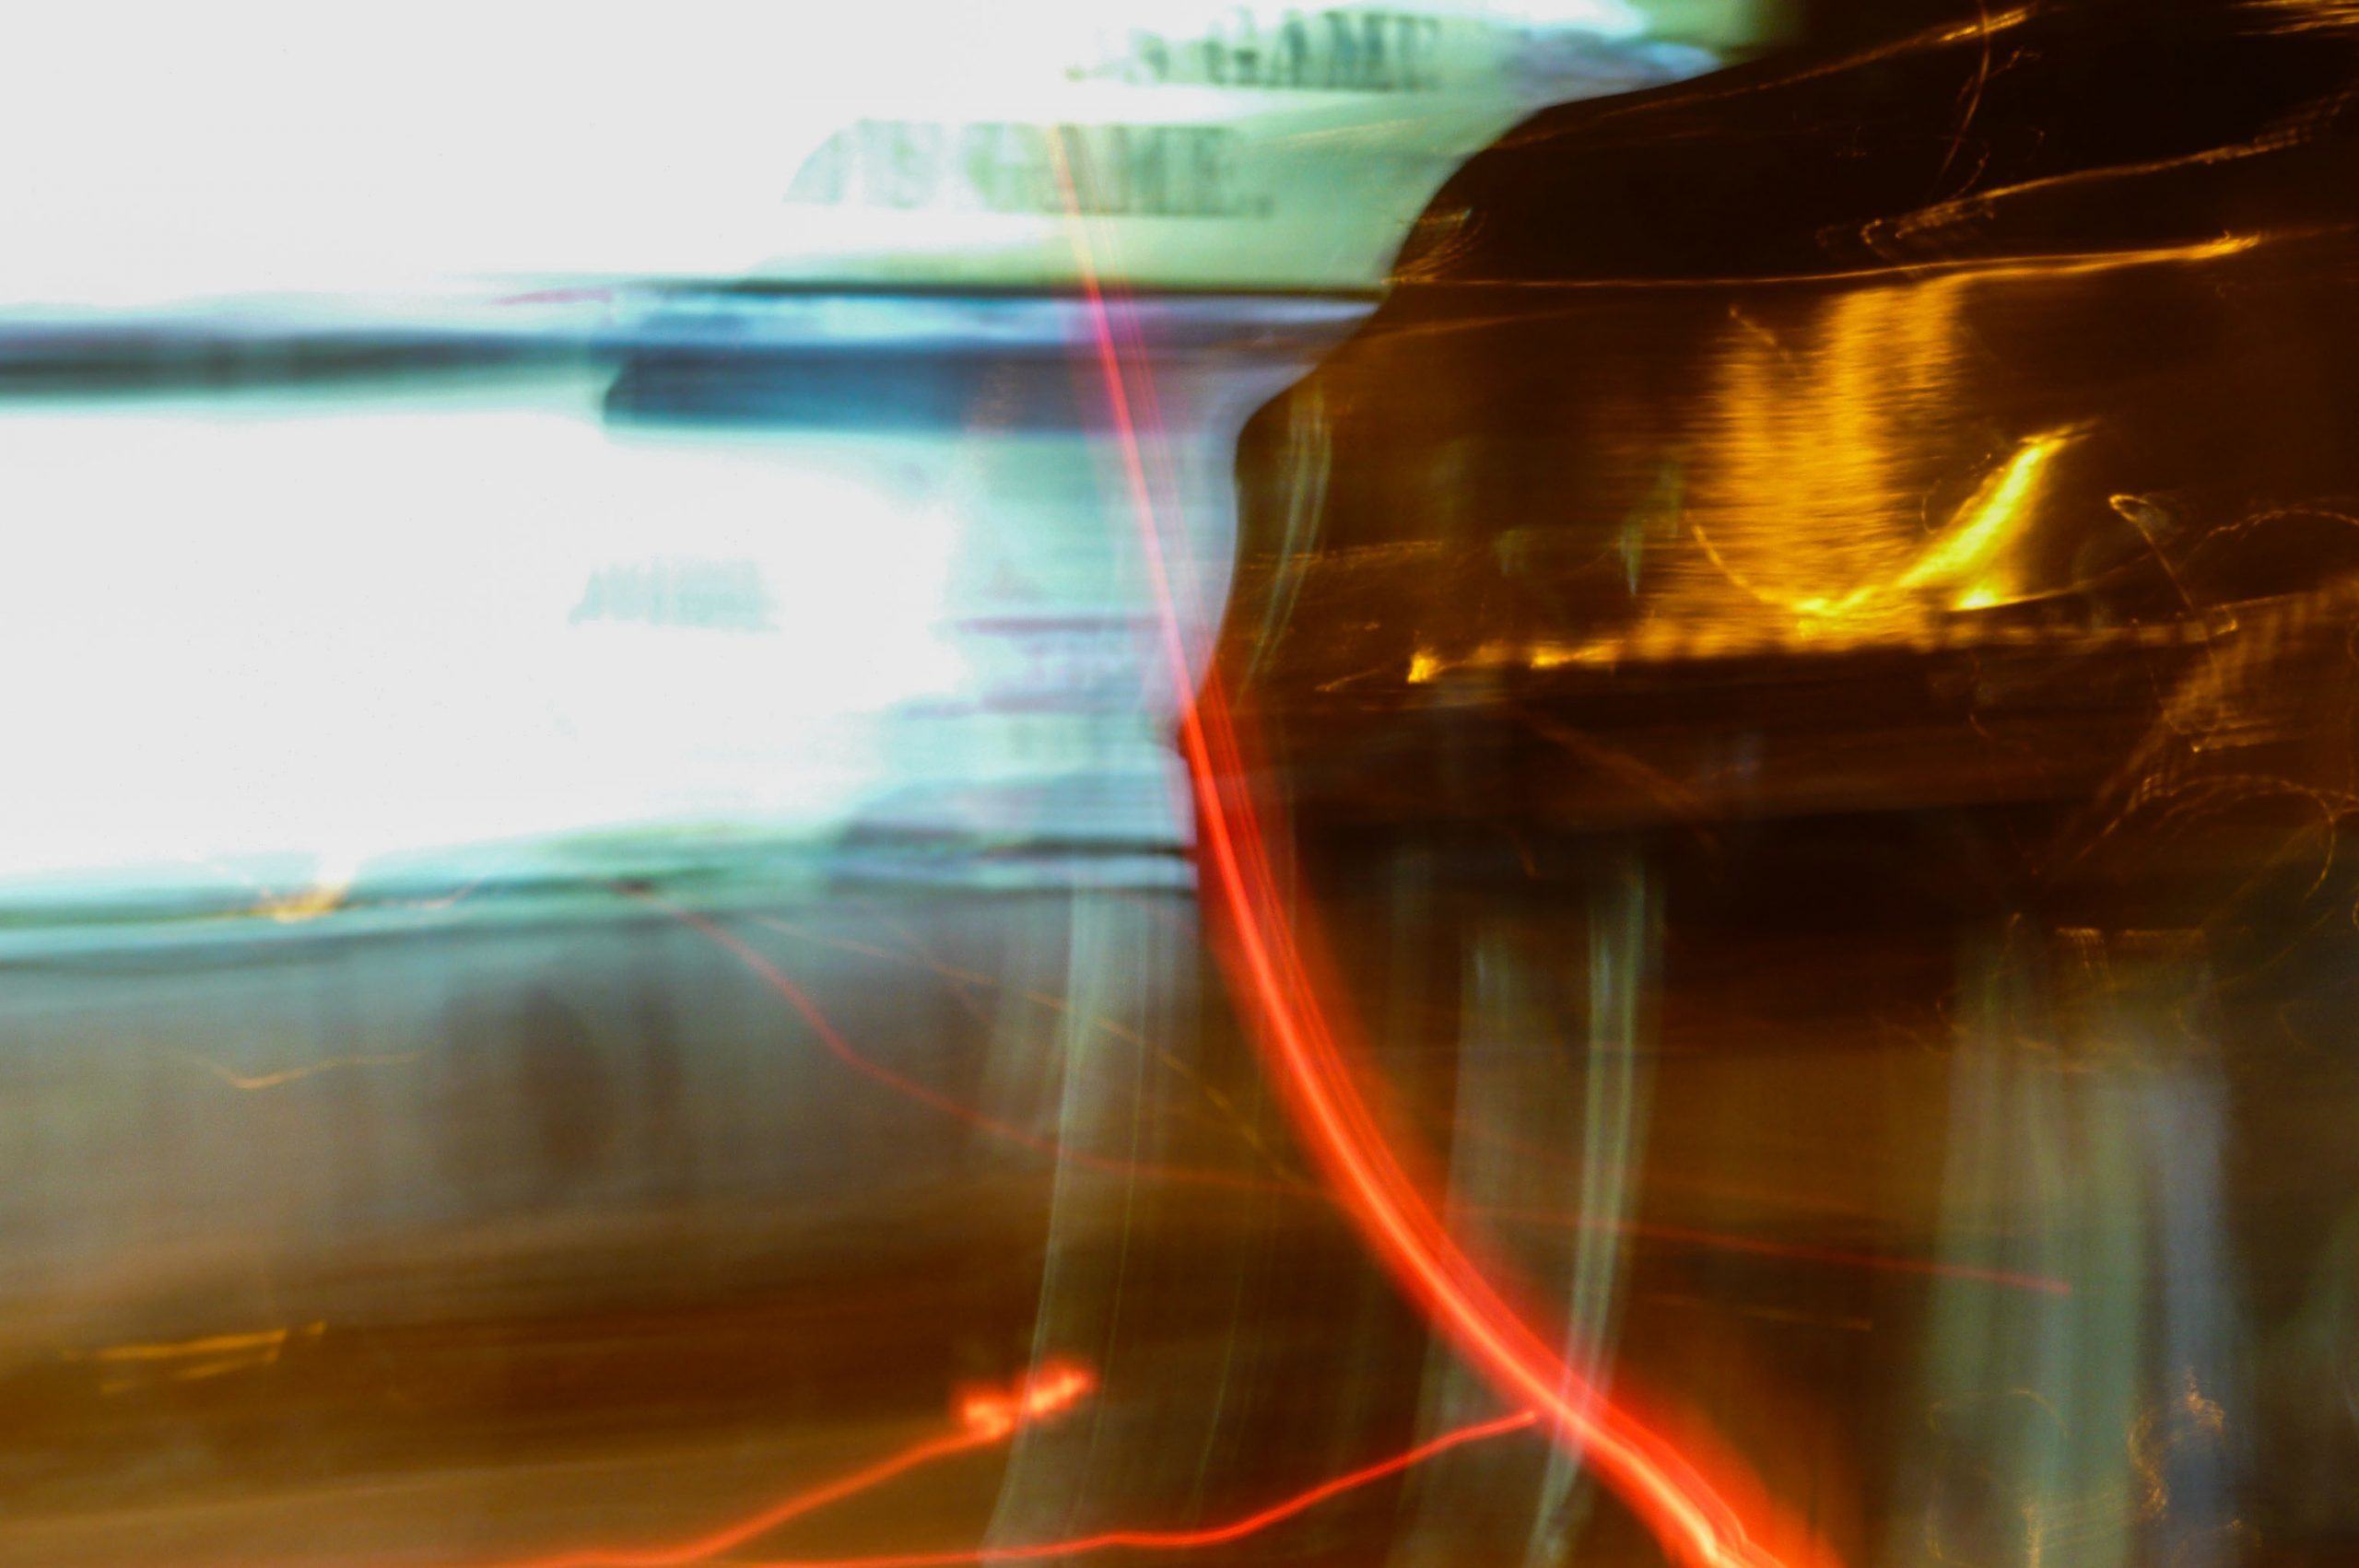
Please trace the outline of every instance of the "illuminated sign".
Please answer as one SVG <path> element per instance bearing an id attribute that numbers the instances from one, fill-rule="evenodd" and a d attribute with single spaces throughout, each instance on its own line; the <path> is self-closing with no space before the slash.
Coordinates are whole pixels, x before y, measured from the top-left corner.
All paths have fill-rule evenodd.
<path id="1" fill-rule="evenodd" d="M 1163 6 L 1154 15 L 1075 31 L 1058 76 L 977 81 L 914 96 L 914 112 L 872 111 L 839 127 L 801 164 L 783 192 L 790 216 L 784 242 L 758 269 L 766 275 L 801 280 L 1058 284 L 1076 276 L 1082 262 L 1129 283 L 1185 287 L 1365 287 L 1380 282 L 1417 212 L 1455 166 L 1528 112 L 1551 103 L 1656 85 L 1710 66 L 1711 53 L 1662 36 L 1641 10 L 1615 0 L 1560 6 L 1291 7 Z M 1691 23 L 1727 16 L 1692 7 Z"/>

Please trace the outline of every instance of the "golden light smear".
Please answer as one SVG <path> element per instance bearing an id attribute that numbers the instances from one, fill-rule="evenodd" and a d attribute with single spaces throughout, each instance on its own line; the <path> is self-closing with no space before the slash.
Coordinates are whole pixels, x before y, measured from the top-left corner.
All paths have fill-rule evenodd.
<path id="1" fill-rule="evenodd" d="M 325 1322 L 316 1322 L 249 1332 L 219 1334 L 183 1340 L 117 1343 L 88 1351 L 69 1350 L 61 1352 L 66 1361 L 93 1363 L 102 1370 L 101 1393 L 114 1394 L 138 1387 L 142 1373 L 175 1382 L 199 1381 L 276 1364 L 291 1342 L 316 1340 L 325 1332 Z"/>
<path id="2" fill-rule="evenodd" d="M 2050 460 L 2071 437 L 2069 431 L 2032 437 L 1983 485 L 1949 527 L 1932 540 L 1893 585 L 1903 591 L 1944 591 L 1948 607 L 1959 610 L 1985 608 L 2021 600 L 2033 591 L 2011 546 L 2023 534 L 2044 472 Z"/>
<path id="3" fill-rule="evenodd" d="M 1658 615 L 1710 628 L 1731 645 L 1775 641 L 1919 641 L 1936 614 L 1996 607 L 2031 592 L 2018 546 L 2033 521 L 2049 462 L 2077 432 L 2059 429 L 2025 437 L 1930 534 L 1926 500 L 1949 475 L 1925 433 L 1943 427 L 1957 397 L 1959 307 L 1972 283 L 1961 277 L 1850 292 L 1827 300 L 1816 321 L 1782 337 L 1740 316 L 1731 325 L 1709 437 L 1715 461 L 1692 475 L 1687 522 L 1695 547 L 1672 572 Z"/>

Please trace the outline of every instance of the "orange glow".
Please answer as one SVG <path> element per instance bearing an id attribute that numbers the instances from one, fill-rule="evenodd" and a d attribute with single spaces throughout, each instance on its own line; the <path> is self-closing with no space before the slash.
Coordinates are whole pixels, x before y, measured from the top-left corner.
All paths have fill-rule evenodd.
<path id="1" fill-rule="evenodd" d="M 946 1568 L 973 1562 L 1037 1562 L 1111 1550 L 1180 1551 L 1226 1545 L 1291 1519 L 1335 1497 L 1407 1470 L 1453 1448 L 1533 1427 L 1539 1419 L 1533 1411 L 1523 1411 L 1453 1430 L 1395 1456 L 1337 1477 L 1228 1524 L 1192 1529 L 1110 1531 L 1062 1541 L 932 1552 L 901 1553 L 833 1559 L 778 1560 L 750 1564 L 746 1568 Z"/>
<path id="2" fill-rule="evenodd" d="M 998 1445 L 1024 1427 L 1051 1419 L 1068 1410 L 1095 1388 L 1095 1378 L 1085 1369 L 1067 1363 L 1050 1363 L 1038 1368 L 1010 1389 L 971 1393 L 959 1401 L 959 1429 L 915 1443 L 885 1458 L 838 1478 L 789 1495 L 745 1517 L 700 1536 L 673 1545 L 647 1548 L 593 1548 L 499 1564 L 497 1568 L 684 1568 L 729 1551 L 794 1519 L 870 1490 L 927 1464 Z"/>
<path id="3" fill-rule="evenodd" d="M 323 881 L 292 894 L 265 898 L 256 907 L 255 913 L 280 923 L 296 923 L 319 918 L 341 908 L 350 890 L 349 877 Z"/>
<path id="4" fill-rule="evenodd" d="M 2040 254 L 1929 260 L 1794 273 L 1697 276 L 1591 276 L 1541 279 L 1479 279 L 1484 287 L 1564 291 L 1645 290 L 1710 291 L 1738 287 L 1800 287 L 1889 279 L 1903 281 L 2025 281 L 2094 275 L 2139 267 L 2201 264 L 2251 252 L 2269 241 L 2298 238 L 2302 230 L 2282 230 L 2273 234 L 2226 234 L 2215 240 L 2189 243 Z"/>
<path id="5" fill-rule="evenodd" d="M 333 1058 L 262 1074 L 241 1074 L 196 1052 L 182 1051 L 174 1053 L 200 1067 L 233 1089 L 244 1092 L 266 1091 L 336 1070 L 414 1064 L 421 1059 L 420 1052 L 356 1054 Z"/>
<path id="6" fill-rule="evenodd" d="M 196 1382 L 276 1364 L 291 1343 L 317 1341 L 325 1331 L 325 1322 L 316 1321 L 300 1326 L 206 1336 L 184 1340 L 117 1343 L 85 1352 L 68 1350 L 61 1353 L 67 1362 L 92 1363 L 100 1370 L 100 1392 L 113 1395 L 144 1386 L 146 1381 Z"/>
<path id="7" fill-rule="evenodd" d="M 184 1359 L 260 1354 L 274 1358 L 292 1338 L 316 1338 L 324 1331 L 324 1323 L 315 1322 L 298 1328 L 283 1327 L 253 1332 L 224 1334 L 172 1342 L 137 1342 L 111 1345 L 88 1353 L 88 1359 L 104 1363 L 160 1362 Z M 76 1352 L 68 1352 L 69 1359 L 80 1359 Z"/>
<path id="8" fill-rule="evenodd" d="M 1508 1398 L 1537 1410 L 1564 1443 L 1579 1451 L 1676 1561 L 1717 1568 L 1790 1568 L 1833 1560 L 1797 1523 L 1767 1513 L 1749 1521 L 1727 1499 L 1742 1480 L 1708 1480 L 1695 1461 L 1567 1363 L 1515 1310 L 1449 1235 L 1382 1134 L 1348 1067 L 1285 917 L 1253 806 L 1238 786 L 1240 743 L 1215 679 L 1195 690 L 1129 384 L 1084 226 L 1070 224 L 1105 391 L 1178 702 L 1182 755 L 1199 806 L 1200 856 L 1232 940 L 1225 955 L 1300 1133 L 1373 1252 L 1433 1323 Z M 1151 386 L 1141 383 L 1137 404 L 1154 425 Z M 1792 1543 L 1781 1556 L 1764 1538 Z"/>
<path id="9" fill-rule="evenodd" d="M 1036 1370 L 1016 1387 L 1009 1390 L 980 1390 L 967 1394 L 958 1402 L 959 1418 L 970 1434 L 989 1441 L 1008 1435 L 1021 1425 L 1049 1418 L 1066 1410 L 1095 1388 L 1095 1378 L 1085 1369 L 1071 1363 L 1050 1363 Z"/>

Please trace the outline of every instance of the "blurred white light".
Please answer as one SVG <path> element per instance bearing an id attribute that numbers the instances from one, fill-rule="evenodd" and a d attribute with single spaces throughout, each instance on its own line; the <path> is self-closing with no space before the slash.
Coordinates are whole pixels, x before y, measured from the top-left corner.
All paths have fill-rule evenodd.
<path id="1" fill-rule="evenodd" d="M 749 446 L 617 440 L 573 412 L 377 405 L 238 415 L 188 409 L 0 416 L 12 569 L 0 578 L 0 714 L 12 758 L 0 795 L 0 874 L 304 851 L 347 863 L 389 851 L 652 820 L 754 820 L 790 828 L 840 813 L 880 777 L 876 714 L 898 702 L 957 686 L 962 666 L 934 629 L 955 539 L 950 520 L 854 477 Z M 761 627 L 577 614 L 600 573 L 697 570 L 700 562 L 758 584 Z"/>

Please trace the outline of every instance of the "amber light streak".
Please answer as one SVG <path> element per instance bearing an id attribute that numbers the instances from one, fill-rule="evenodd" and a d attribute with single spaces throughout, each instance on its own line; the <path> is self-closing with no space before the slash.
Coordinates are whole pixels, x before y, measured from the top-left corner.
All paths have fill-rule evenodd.
<path id="1" fill-rule="evenodd" d="M 647 1548 L 593 1548 L 498 1564 L 496 1568 L 676 1568 L 705 1562 L 806 1515 L 866 1492 L 926 1465 L 1001 1444 L 1021 1428 L 1061 1415 L 1095 1388 L 1095 1377 L 1078 1365 L 1052 1362 L 1043 1365 L 1011 1389 L 972 1392 L 959 1401 L 957 1429 L 911 1445 L 865 1467 L 789 1495 L 745 1517 L 697 1538 L 666 1546 Z"/>
<path id="2" fill-rule="evenodd" d="M 952 1568 L 958 1564 L 1039 1562 L 1104 1550 L 1182 1551 L 1226 1545 L 1277 1526 L 1336 1497 L 1414 1468 L 1456 1447 L 1533 1427 L 1540 1418 L 1527 1410 L 1454 1429 L 1393 1457 L 1336 1477 L 1248 1515 L 1219 1526 L 1171 1530 L 1114 1530 L 1060 1541 L 929 1552 L 902 1553 L 826 1559 L 776 1560 L 745 1563 L 742 1568 Z"/>
<path id="3" fill-rule="evenodd" d="M 1767 1515 L 1748 1522 L 1687 1456 L 1574 1370 L 1525 1322 L 1449 1235 L 1383 1137 L 1356 1085 L 1284 916 L 1251 802 L 1238 786 L 1239 743 L 1214 677 L 1196 691 L 1162 545 L 1156 506 L 1112 322 L 1083 225 L 1074 210 L 1069 223 L 1097 357 L 1178 703 L 1182 755 L 1199 806 L 1200 855 L 1231 938 L 1227 960 L 1299 1130 L 1374 1252 L 1428 1316 L 1508 1398 L 1537 1410 L 1563 1441 L 1577 1448 L 1674 1559 L 1712 1568 L 1786 1568 L 1831 1560 L 1794 1522 Z M 1782 1558 L 1758 1538 L 1796 1541 L 1801 1557 Z M 1070 197 L 1062 147 L 1050 138 L 1052 160 Z M 1142 380 L 1138 403 L 1154 421 L 1153 388 Z"/>

